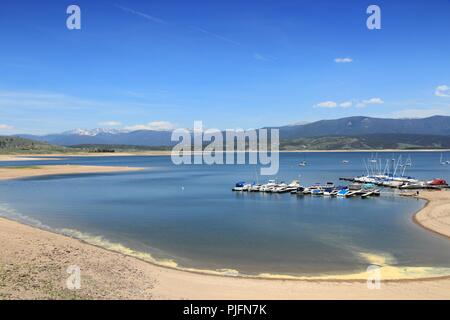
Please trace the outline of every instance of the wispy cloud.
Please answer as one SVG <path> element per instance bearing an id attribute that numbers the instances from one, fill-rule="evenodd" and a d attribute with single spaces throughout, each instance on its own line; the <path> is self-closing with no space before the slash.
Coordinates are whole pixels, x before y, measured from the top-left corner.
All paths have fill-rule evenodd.
<path id="1" fill-rule="evenodd" d="M 354 60 L 352 58 L 348 57 L 345 57 L 341 58 L 336 58 L 333 60 L 337 63 L 350 63 Z"/>
<path id="2" fill-rule="evenodd" d="M 117 121 L 103 121 L 105 122 L 100 122 L 99 125 L 102 126 L 112 127 L 116 126 L 120 126 L 121 124 L 121 122 Z"/>
<path id="3" fill-rule="evenodd" d="M 236 45 L 241 45 L 240 43 L 228 38 L 216 33 L 206 30 L 205 29 L 193 26 L 189 27 L 194 30 L 204 34 L 215 38 L 222 41 L 230 43 Z"/>
<path id="4" fill-rule="evenodd" d="M 116 4 L 115 7 L 122 10 L 122 11 L 130 13 L 138 16 L 153 22 L 161 24 L 167 24 L 167 22 L 163 19 L 135 10 L 130 8 L 119 5 Z"/>
<path id="5" fill-rule="evenodd" d="M 102 102 L 70 96 L 64 94 L 44 92 L 28 91 L 4 91 L 0 90 L 0 109 L 14 108 L 31 109 L 52 109 L 54 108 L 77 109 L 93 107 L 105 107 L 110 105 Z"/>
<path id="6" fill-rule="evenodd" d="M 2 131 L 6 131 L 14 129 L 14 127 L 6 124 L 0 124 L 0 130 Z"/>
<path id="7" fill-rule="evenodd" d="M 174 130 L 177 126 L 175 124 L 168 121 L 154 121 L 144 124 L 139 124 L 125 127 L 124 129 L 129 131 L 144 130 L 166 131 Z"/>
<path id="8" fill-rule="evenodd" d="M 241 43 L 230 38 L 220 34 L 200 27 L 194 26 L 189 26 L 189 28 L 197 32 L 208 36 L 217 40 L 238 46 L 242 46 Z M 115 7 L 123 11 L 146 19 L 153 22 L 161 24 L 168 24 L 168 22 L 161 18 L 138 11 L 134 9 L 116 4 Z M 272 61 L 272 59 L 260 53 L 257 52 L 253 54 L 253 58 L 260 61 Z"/>
<path id="9" fill-rule="evenodd" d="M 384 102 L 381 98 L 377 97 L 369 99 L 365 100 L 362 100 L 361 103 L 362 104 L 365 106 L 366 105 L 375 105 L 384 104 Z"/>
<path id="10" fill-rule="evenodd" d="M 165 20 L 161 18 L 141 12 L 131 8 L 125 7 L 117 4 L 114 6 L 123 11 L 146 19 L 153 22 L 161 24 L 167 24 L 169 23 Z M 236 45 L 240 45 L 240 43 L 229 38 L 221 35 L 217 33 L 207 30 L 206 29 L 194 26 L 190 26 L 191 29 L 219 40 Z"/>
<path id="11" fill-rule="evenodd" d="M 435 91 L 435 95 L 439 97 L 450 97 L 450 87 L 446 85 L 441 85 L 437 87 Z"/>

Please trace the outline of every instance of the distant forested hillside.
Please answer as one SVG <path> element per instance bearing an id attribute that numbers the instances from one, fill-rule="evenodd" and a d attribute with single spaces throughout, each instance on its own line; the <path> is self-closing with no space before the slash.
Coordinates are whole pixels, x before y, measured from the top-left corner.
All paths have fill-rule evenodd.
<path id="1" fill-rule="evenodd" d="M 309 137 L 336 136 L 356 136 L 378 134 L 398 134 L 421 135 L 429 135 L 450 136 L 450 116 L 435 116 L 419 119 L 388 119 L 359 116 L 330 120 L 322 120 L 306 124 L 285 126 L 279 127 L 281 139 L 295 139 Z"/>
<path id="2" fill-rule="evenodd" d="M 51 145 L 47 143 L 32 140 L 18 137 L 8 136 L 0 136 L 0 153 L 42 153 L 65 152 L 69 151 L 64 147 Z"/>
<path id="3" fill-rule="evenodd" d="M 321 150 L 341 150 L 364 149 L 437 149 L 450 149 L 450 136 L 428 135 L 398 134 L 374 134 L 372 135 L 350 136 L 331 136 L 308 138 L 303 138 L 283 140 L 280 143 L 280 149 L 285 150 L 300 150 L 304 149 Z"/>

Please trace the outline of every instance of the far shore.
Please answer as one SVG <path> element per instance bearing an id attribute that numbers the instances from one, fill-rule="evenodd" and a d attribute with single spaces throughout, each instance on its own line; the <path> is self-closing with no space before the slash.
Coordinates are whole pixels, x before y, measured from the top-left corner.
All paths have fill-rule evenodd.
<path id="1" fill-rule="evenodd" d="M 329 278 L 310 280 L 299 280 L 261 279 L 209 274 L 179 270 L 154 264 L 118 251 L 113 248 L 105 249 L 80 240 L 6 219 L 0 217 L 0 295 L 0 299 L 190 299 L 450 299 L 450 275 L 442 275 L 430 278 L 404 279 L 393 279 L 382 281 L 381 289 L 368 289 L 365 278 Z M 427 200 L 428 204 L 414 216 L 415 221 L 420 225 L 443 236 L 450 237 L 450 191 L 421 191 L 420 197 Z M 42 175 L 111 172 L 139 170 L 139 168 L 88 166 L 51 166 L 15 168 L 0 168 L 0 180 L 29 177 Z M 66 289 L 67 269 L 71 264 L 81 268 L 82 284 L 79 290 Z M 390 269 L 383 267 L 381 271 L 388 273 Z"/>
<path id="2" fill-rule="evenodd" d="M 0 154 L 0 161 L 21 161 L 44 160 L 60 160 L 64 157 L 88 157 L 133 156 L 168 156 L 172 155 L 172 151 L 168 150 L 155 150 L 153 151 L 132 151 L 134 152 L 123 151 L 98 153 L 94 152 L 81 152 L 59 153 L 18 153 Z M 338 150 L 280 150 L 279 153 L 331 153 L 329 152 L 338 153 L 362 153 L 360 152 L 369 153 L 401 153 L 424 152 L 434 152 L 438 153 L 443 152 L 450 152 L 450 149 L 371 149 L 362 149 L 342 150 L 336 149 Z M 185 152 L 188 154 L 196 154 L 196 152 Z M 235 152 L 233 151 L 222 151 L 225 152 Z M 249 151 L 252 152 L 259 152 L 257 151 Z"/>
<path id="3" fill-rule="evenodd" d="M 387 152 L 391 153 L 392 152 L 396 153 L 397 152 L 407 153 L 416 152 L 446 152 L 450 151 L 450 149 L 357 149 L 347 150 L 337 149 L 335 150 L 280 150 L 280 153 L 287 153 L 294 152 L 292 153 L 312 152 L 325 153 L 330 152 L 334 152 L 338 153 L 340 152 L 345 153 L 360 152 L 375 153 L 379 152 L 380 153 Z"/>
<path id="4" fill-rule="evenodd" d="M 122 156 L 166 156 L 172 153 L 169 151 L 149 151 L 145 152 L 116 152 L 94 153 L 90 153 L 86 152 L 80 153 L 72 152 L 74 153 L 42 153 L 44 154 L 32 153 L 28 154 L 20 153 L 0 154 L 0 161 L 39 161 L 46 160 L 44 161 L 55 160 L 61 160 L 66 157 L 99 157 Z"/>

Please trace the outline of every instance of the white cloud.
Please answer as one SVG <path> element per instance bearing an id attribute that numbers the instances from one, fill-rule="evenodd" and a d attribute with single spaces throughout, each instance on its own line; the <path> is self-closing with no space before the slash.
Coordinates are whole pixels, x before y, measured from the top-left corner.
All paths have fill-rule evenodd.
<path id="1" fill-rule="evenodd" d="M 176 127 L 176 125 L 170 122 L 166 121 L 155 121 L 145 124 L 139 124 L 125 127 L 124 129 L 129 131 L 144 130 L 166 131 L 174 130 Z"/>
<path id="2" fill-rule="evenodd" d="M 103 122 L 100 122 L 99 125 L 102 126 L 109 126 L 107 127 L 120 126 L 121 124 L 121 122 L 117 121 L 107 121 Z"/>
<path id="3" fill-rule="evenodd" d="M 450 87 L 446 85 L 441 85 L 437 87 L 435 91 L 435 95 L 439 97 L 450 97 Z"/>
<path id="4" fill-rule="evenodd" d="M 356 103 L 356 107 L 362 108 L 367 106 L 370 105 L 379 105 L 384 104 L 384 101 L 380 98 L 376 97 L 374 98 L 368 99 L 360 101 L 359 101 Z"/>
<path id="5" fill-rule="evenodd" d="M 6 124 L 0 124 L 0 130 L 6 130 L 4 131 L 9 130 L 15 129 L 13 128 L 15 127 Z"/>
<path id="6" fill-rule="evenodd" d="M 346 57 L 342 58 L 336 58 L 333 60 L 337 63 L 350 63 L 354 60 L 353 59 L 349 57 Z"/>
<path id="7" fill-rule="evenodd" d="M 384 103 L 384 101 L 380 98 L 376 97 L 374 98 L 368 99 L 360 101 L 361 100 L 350 100 L 344 101 L 339 103 L 334 101 L 327 101 L 321 102 L 315 105 L 314 106 L 314 107 L 329 108 L 341 107 L 342 108 L 349 108 L 354 106 L 359 108 L 368 106 L 369 105 L 379 105 Z"/>
<path id="8" fill-rule="evenodd" d="M 333 108 L 337 107 L 337 103 L 333 101 L 323 101 L 325 102 L 321 102 L 315 105 L 315 107 L 326 108 Z"/>
<path id="9" fill-rule="evenodd" d="M 352 101 L 347 101 L 340 103 L 339 106 L 345 108 L 347 108 L 352 107 L 353 103 Z"/>
<path id="10" fill-rule="evenodd" d="M 367 105 L 374 104 L 383 104 L 384 102 L 381 98 L 375 97 L 377 98 L 372 98 L 367 100 L 363 100 L 362 103 Z"/>

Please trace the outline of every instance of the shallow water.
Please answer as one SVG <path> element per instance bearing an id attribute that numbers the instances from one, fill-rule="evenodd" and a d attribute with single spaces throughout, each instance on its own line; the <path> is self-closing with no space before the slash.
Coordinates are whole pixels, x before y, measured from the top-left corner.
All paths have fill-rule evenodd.
<path id="1" fill-rule="evenodd" d="M 389 192 L 378 198 L 362 199 L 358 198 L 346 199 L 314 197 L 299 197 L 288 194 L 277 195 L 253 193 L 233 193 L 230 188 L 239 180 L 264 182 L 269 178 L 257 176 L 258 167 L 245 165 L 223 166 L 192 165 L 174 166 L 168 157 L 98 157 L 76 158 L 53 161 L 5 162 L 0 165 L 29 165 L 66 163 L 93 165 L 117 165 L 147 167 L 146 171 L 115 174 L 57 176 L 0 182 L 0 214 L 34 223 L 41 223 L 53 229 L 67 229 L 79 231 L 88 239 L 88 235 L 100 243 L 116 243 L 139 252 L 151 253 L 154 258 L 174 260 L 180 267 L 202 269 L 232 269 L 242 274 L 255 275 L 263 273 L 293 275 L 339 274 L 361 272 L 371 263 L 379 263 L 402 267 L 450 267 L 450 241 L 423 229 L 412 222 L 411 215 L 425 205 L 423 201 L 407 198 L 395 197 Z M 304 185 L 320 182 L 333 181 L 338 183 L 338 177 L 359 175 L 365 171 L 362 159 L 371 156 L 366 153 L 310 153 L 304 154 L 282 153 L 278 180 L 300 179 Z M 419 178 L 442 177 L 450 181 L 450 166 L 439 165 L 440 153 L 411 153 L 413 165 L 406 173 Z M 297 165 L 302 159 L 309 163 L 305 168 Z M 378 155 L 384 158 L 394 157 L 390 153 Z M 350 160 L 349 164 L 341 164 L 342 159 Z"/>

